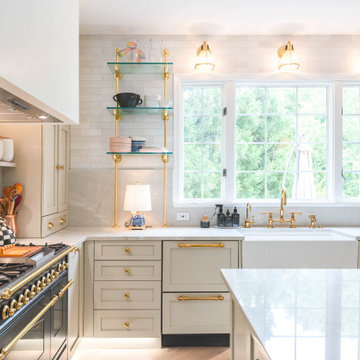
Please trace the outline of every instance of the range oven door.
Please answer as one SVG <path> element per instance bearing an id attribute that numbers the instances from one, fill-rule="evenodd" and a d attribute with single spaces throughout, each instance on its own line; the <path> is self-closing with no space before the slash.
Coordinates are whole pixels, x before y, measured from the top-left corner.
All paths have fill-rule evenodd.
<path id="1" fill-rule="evenodd" d="M 36 315 L 40 313 L 47 305 L 50 301 L 50 292 L 47 292 L 37 300 L 35 304 L 26 312 L 19 317 L 15 323 L 11 323 L 2 329 L 0 335 L 0 349 L 6 349 L 21 333 L 24 328 L 29 325 L 32 325 L 29 331 L 15 343 L 14 347 L 11 348 L 5 358 L 7 360 L 48 360 L 50 355 L 50 311 L 45 312 L 34 324 L 32 321 Z M 6 354 L 0 353 L 0 358 Z"/>
<path id="2" fill-rule="evenodd" d="M 62 297 L 58 299 L 54 306 L 51 309 L 51 332 L 50 330 L 51 338 L 51 359 L 56 359 L 60 357 L 60 353 L 63 349 L 67 336 L 67 319 L 68 297 L 66 292 Z M 65 287 L 68 282 L 67 271 L 59 282 L 56 287 L 52 288 L 51 297 L 57 295 L 61 289 Z"/>

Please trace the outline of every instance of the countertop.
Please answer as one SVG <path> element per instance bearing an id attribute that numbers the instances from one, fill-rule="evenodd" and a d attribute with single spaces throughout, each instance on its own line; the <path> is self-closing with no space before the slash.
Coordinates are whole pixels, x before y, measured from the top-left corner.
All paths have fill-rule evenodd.
<path id="1" fill-rule="evenodd" d="M 235 302 L 241 307 L 272 360 L 358 360 L 360 328 L 360 270 L 286 269 L 263 269 L 235 269 L 233 270 L 222 270 L 222 274 Z"/>
<path id="2" fill-rule="evenodd" d="M 87 240 L 175 240 L 179 241 L 184 240 L 220 240 L 246 240 L 246 236 L 242 232 L 245 228 L 221 229 L 212 227 L 207 229 L 196 227 L 186 227 L 148 228 L 145 230 L 129 230 L 125 228 L 121 228 L 115 229 L 111 227 L 83 227 L 71 226 L 45 238 L 17 238 L 18 243 L 29 243 L 31 242 L 41 244 L 46 242 L 50 244 L 60 242 L 70 245 L 79 245 Z M 353 240 L 360 240 L 360 227 L 337 227 L 335 228 L 323 228 L 326 229 L 333 229 L 353 237 Z M 271 231 L 271 229 L 261 228 L 252 228 L 256 230 L 266 229 Z M 288 229 L 290 234 L 293 229 Z"/>

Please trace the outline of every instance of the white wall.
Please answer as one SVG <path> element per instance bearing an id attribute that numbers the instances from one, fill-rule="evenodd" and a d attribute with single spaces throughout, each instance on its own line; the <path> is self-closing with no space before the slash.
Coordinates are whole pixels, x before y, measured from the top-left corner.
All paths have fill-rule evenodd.
<path id="1" fill-rule="evenodd" d="M 0 76 L 31 95 L 41 102 L 47 105 L 71 121 L 77 123 L 79 118 L 79 83 L 78 58 L 79 40 L 78 36 L 79 30 L 79 0 L 13 0 L 1 2 L 0 19 Z"/>
<path id="2" fill-rule="evenodd" d="M 104 108 L 113 105 L 112 96 L 115 92 L 115 81 L 105 62 L 114 60 L 114 49 L 123 47 L 128 40 L 136 39 L 139 45 L 146 53 L 149 49 L 149 36 L 103 35 L 82 35 L 80 42 L 80 125 L 72 127 L 70 191 L 71 222 L 75 225 L 112 225 L 114 163 L 106 153 L 109 146 L 109 137 L 114 135 L 114 119 Z M 278 47 L 292 40 L 302 65 L 302 72 L 296 77 L 327 76 L 325 74 L 351 76 L 356 72 L 360 57 L 360 36 L 283 36 L 162 36 L 164 46 L 170 49 L 170 60 L 175 63 L 174 70 L 175 74 L 192 73 L 195 60 L 196 49 L 204 39 L 209 42 L 216 64 L 215 74 L 228 73 L 237 73 L 246 76 L 253 74 L 263 75 L 264 79 L 271 77 L 281 79 L 285 76 L 276 72 L 277 58 L 276 52 Z M 119 172 L 120 210 L 122 207 L 125 185 L 137 181 L 150 183 L 153 196 L 153 211 L 149 216 L 151 225 L 161 225 L 162 164 L 159 158 L 138 157 L 123 157 Z M 303 215 L 298 216 L 298 224 L 308 224 L 308 216 L 311 212 L 316 214 L 321 225 L 360 225 L 359 207 L 338 208 L 326 206 L 322 207 L 302 208 Z M 146 136 L 149 144 L 162 145 L 163 121 L 156 117 L 127 117 L 120 122 L 120 134 Z M 133 76 L 125 75 L 120 83 L 120 91 L 133 91 L 142 95 L 162 92 L 162 80 L 152 76 Z M 176 211 L 189 210 L 172 207 L 172 172 L 173 160 L 169 162 L 168 215 L 168 224 L 173 225 L 198 225 L 202 214 L 212 215 L 213 208 L 190 208 L 190 222 L 176 222 L 175 217 Z M 257 224 L 265 224 L 266 218 L 259 212 L 271 209 L 255 207 L 254 213 Z M 173 118 L 169 122 L 169 148 L 173 149 Z M 119 224 L 123 223 L 128 214 L 120 211 Z M 294 208 L 288 206 L 288 210 L 299 210 Z M 352 78 L 360 79 L 358 74 Z M 242 208 L 246 204 L 239 204 Z M 241 215 L 243 223 L 243 209 Z"/>

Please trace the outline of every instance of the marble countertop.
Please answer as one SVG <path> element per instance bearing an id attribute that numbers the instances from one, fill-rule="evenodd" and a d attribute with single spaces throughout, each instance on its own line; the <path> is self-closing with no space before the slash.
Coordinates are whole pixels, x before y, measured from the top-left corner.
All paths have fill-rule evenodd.
<path id="1" fill-rule="evenodd" d="M 78 245 L 87 240 L 179 240 L 222 240 L 227 239 L 242 240 L 246 239 L 246 232 L 248 229 L 241 228 L 227 229 L 211 228 L 205 229 L 197 227 L 185 227 L 149 228 L 145 230 L 129 230 L 125 228 L 121 228 L 115 229 L 111 227 L 81 227 L 71 226 L 63 230 L 53 234 L 45 238 L 17 238 L 18 243 L 29 243 L 31 242 L 41 244 L 46 242 L 50 244 L 60 242 L 70 245 Z M 320 230 L 332 229 L 343 233 L 352 237 L 351 241 L 360 240 L 360 228 L 356 227 L 339 228 L 325 228 Z M 254 228 L 249 230 L 265 230 L 270 232 L 273 230 L 277 231 L 278 229 Z M 290 234 L 293 230 L 288 229 Z M 294 230 L 301 230 L 302 228 L 298 228 Z M 282 230 L 287 231 L 284 227 Z M 318 230 L 314 229 L 314 233 Z"/>
<path id="2" fill-rule="evenodd" d="M 223 277 L 236 303 L 241 307 L 272 360 L 358 360 L 359 352 L 360 322 L 360 270 L 355 269 L 337 270 L 311 269 L 263 269 L 239 269 L 229 270 L 222 270 Z"/>

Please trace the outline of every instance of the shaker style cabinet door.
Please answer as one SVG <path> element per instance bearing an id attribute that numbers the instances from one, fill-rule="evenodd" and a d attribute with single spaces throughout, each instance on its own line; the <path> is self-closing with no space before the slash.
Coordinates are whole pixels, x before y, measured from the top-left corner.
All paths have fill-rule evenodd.
<path id="1" fill-rule="evenodd" d="M 42 132 L 42 173 L 43 183 L 42 210 L 42 216 L 49 215 L 58 212 L 58 196 L 57 191 L 58 183 L 57 168 L 56 170 L 57 162 L 57 125 L 43 125 Z"/>
<path id="2" fill-rule="evenodd" d="M 69 126 L 58 126 L 58 156 L 57 160 L 58 188 L 58 207 L 57 211 L 60 212 L 68 209 L 68 202 L 69 180 L 69 159 L 70 155 L 69 153 L 70 135 Z"/>

